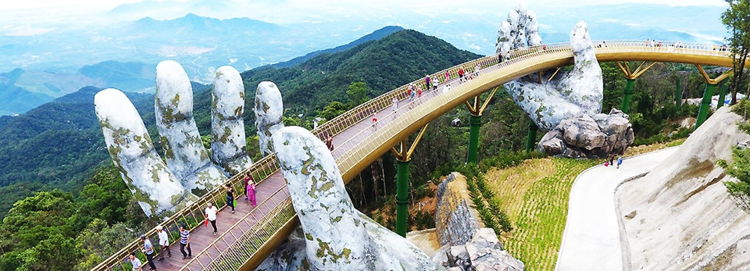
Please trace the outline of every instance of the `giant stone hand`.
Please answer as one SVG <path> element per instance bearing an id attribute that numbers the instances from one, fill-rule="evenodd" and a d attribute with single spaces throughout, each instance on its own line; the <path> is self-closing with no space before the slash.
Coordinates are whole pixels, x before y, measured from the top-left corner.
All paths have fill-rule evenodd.
<path id="1" fill-rule="evenodd" d="M 163 61 L 157 65 L 156 80 L 155 109 L 156 123 L 166 158 L 166 164 L 155 152 L 149 135 L 136 109 L 124 94 L 118 90 L 112 89 L 103 90 L 95 96 L 96 113 L 102 128 L 108 150 L 113 161 L 120 171 L 147 216 L 158 216 L 167 215 L 196 199 L 196 195 L 201 195 L 225 182 L 228 176 L 253 165 L 245 150 L 244 122 L 242 116 L 244 109 L 244 86 L 239 73 L 233 67 L 221 67 L 216 72 L 214 84 L 212 107 L 212 134 L 211 153 L 204 148 L 193 117 L 193 101 L 192 88 L 185 70 L 175 61 Z"/>
<path id="2" fill-rule="evenodd" d="M 540 75 L 536 74 L 523 77 L 505 84 L 507 90 L 514 100 L 531 118 L 539 127 L 545 130 L 551 130 L 563 120 L 584 114 L 592 116 L 601 112 L 603 92 L 602 72 L 595 55 L 593 46 L 585 22 L 579 22 L 572 31 L 570 37 L 570 42 L 574 55 L 574 65 L 572 70 L 568 72 L 559 72 L 550 82 L 544 82 L 547 76 L 551 76 L 554 71 L 548 71 Z M 507 20 L 502 22 L 498 34 L 496 50 L 505 60 L 509 59 L 511 50 L 520 49 L 541 45 L 541 38 L 539 34 L 535 14 L 522 7 L 518 7 L 510 12 Z"/>
<path id="3" fill-rule="evenodd" d="M 282 246 L 262 263 L 258 270 L 435 270 L 439 268 L 426 255 L 410 242 L 376 223 L 354 208 L 346 190 L 336 162 L 324 143 L 310 132 L 300 127 L 286 127 L 279 130 L 273 135 L 273 148 L 288 186 L 292 201 L 300 221 L 302 232 L 301 236 L 292 236 L 289 242 Z"/>

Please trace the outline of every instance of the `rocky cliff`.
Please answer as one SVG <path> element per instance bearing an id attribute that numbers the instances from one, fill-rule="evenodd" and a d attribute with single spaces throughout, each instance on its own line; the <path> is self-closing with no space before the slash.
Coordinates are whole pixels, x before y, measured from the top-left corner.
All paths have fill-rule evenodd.
<path id="1" fill-rule="evenodd" d="M 658 165 L 646 176 L 624 184 L 618 189 L 616 195 L 621 223 L 622 239 L 626 245 L 623 252 L 631 270 L 750 270 L 750 216 L 738 206 L 736 199 L 729 194 L 723 182 L 733 181 L 716 162 L 721 159 L 731 159 L 731 148 L 750 140 L 750 136 L 737 129 L 737 122 L 743 118 L 724 107 L 719 110 L 688 138 L 673 155 Z"/>

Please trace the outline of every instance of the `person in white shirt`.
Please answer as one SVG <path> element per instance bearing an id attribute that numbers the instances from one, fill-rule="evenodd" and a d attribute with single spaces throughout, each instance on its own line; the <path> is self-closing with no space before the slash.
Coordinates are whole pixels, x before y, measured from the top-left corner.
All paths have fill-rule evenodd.
<path id="1" fill-rule="evenodd" d="M 160 257 L 159 261 L 162 261 L 164 258 L 165 250 L 167 254 L 171 259 L 171 251 L 169 247 L 169 238 L 167 232 L 163 230 L 163 227 L 159 225 L 156 228 L 158 234 L 158 238 L 159 238 L 158 244 L 160 247 Z"/>
<path id="2" fill-rule="evenodd" d="M 214 231 L 213 234 L 215 235 L 217 234 L 217 230 L 216 223 L 218 209 L 211 203 L 208 203 L 208 205 L 206 209 L 205 208 L 205 212 L 206 220 L 207 218 L 210 222 L 212 226 Z"/>
<path id="3" fill-rule="evenodd" d="M 135 271 L 141 271 L 142 269 L 142 264 L 140 260 L 136 257 L 135 253 L 133 253 L 128 257 L 130 258 L 130 262 L 132 266 L 132 270 Z"/>

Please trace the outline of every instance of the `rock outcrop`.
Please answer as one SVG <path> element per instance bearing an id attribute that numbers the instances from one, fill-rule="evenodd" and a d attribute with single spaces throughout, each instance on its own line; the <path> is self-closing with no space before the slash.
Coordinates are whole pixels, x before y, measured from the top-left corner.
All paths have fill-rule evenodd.
<path id="1" fill-rule="evenodd" d="M 438 266 L 430 261 L 429 257 L 404 238 L 379 225 L 355 209 L 345 189 L 342 178 L 332 155 L 323 142 L 304 128 L 296 127 L 284 127 L 273 134 L 273 148 L 288 186 L 295 210 L 299 218 L 304 238 L 304 243 L 293 237 L 260 265 L 259 270 L 298 270 L 302 269 L 319 270 L 438 270 Z"/>
<path id="2" fill-rule="evenodd" d="M 565 119 L 553 129 L 547 133 L 539 142 L 538 148 L 551 155 L 561 155 L 566 157 L 581 158 L 606 158 L 614 154 L 622 154 L 625 150 L 634 140 L 634 135 L 632 127 L 628 120 L 628 116 L 618 110 L 614 109 L 608 114 L 597 114 L 592 117 L 588 115 L 582 114 L 575 118 Z"/>
<path id="3" fill-rule="evenodd" d="M 508 252 L 504 250 L 493 229 L 485 228 L 476 211 L 469 195 L 465 177 L 457 173 L 451 173 L 438 187 L 438 204 L 436 212 L 436 231 L 439 241 L 442 246 L 433 257 L 433 261 L 447 268 L 453 268 L 457 267 L 461 270 L 500 270 L 505 271 L 524 270 L 524 264 L 511 256 Z"/>
<path id="4" fill-rule="evenodd" d="M 245 91 L 242 79 L 239 72 L 234 68 L 227 66 L 223 66 L 216 70 L 214 82 L 214 90 L 212 93 L 212 131 L 211 154 L 211 159 L 232 175 L 236 174 L 252 165 L 252 160 L 245 151 L 246 141 L 244 122 L 243 116 L 245 97 Z"/>
<path id="5" fill-rule="evenodd" d="M 226 179 L 223 173 L 211 163 L 208 152 L 203 145 L 193 117 L 193 101 L 192 88 L 188 77 L 181 65 L 174 61 L 164 61 L 157 64 L 156 77 L 155 110 L 156 123 L 167 163 L 168 168 L 182 183 L 184 187 L 196 194 L 203 194 L 207 191 L 223 183 Z"/>
<path id="6" fill-rule="evenodd" d="M 629 270 L 750 270 L 750 215 L 739 206 L 736 198 L 729 194 L 723 182 L 736 180 L 727 174 L 716 162 L 721 159 L 732 160 L 731 149 L 750 140 L 750 136 L 739 130 L 737 124 L 742 118 L 725 107 L 718 110 L 685 141 L 674 154 L 658 165 L 646 176 L 623 184 L 616 192 L 622 235 L 628 247 L 624 251 L 627 255 Z"/>
<path id="7" fill-rule="evenodd" d="M 176 207 L 180 208 L 198 198 L 188 191 L 170 171 L 154 149 L 150 136 L 141 118 L 136 109 L 130 101 L 121 91 L 114 89 L 104 89 L 94 96 L 95 111 L 101 127 L 106 145 L 114 165 L 119 169 L 123 179 L 139 204 L 147 216 L 158 215 L 166 215 Z"/>

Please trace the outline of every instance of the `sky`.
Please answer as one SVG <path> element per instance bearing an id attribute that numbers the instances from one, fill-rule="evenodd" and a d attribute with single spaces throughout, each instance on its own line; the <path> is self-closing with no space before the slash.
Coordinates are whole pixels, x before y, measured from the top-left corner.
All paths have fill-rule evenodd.
<path id="1" fill-rule="evenodd" d="M 27 28 L 30 32 L 33 28 L 40 31 L 51 26 L 63 24 L 76 25 L 97 24 L 105 21 L 123 19 L 133 19 L 132 16 L 149 16 L 159 19 L 169 19 L 181 16 L 188 12 L 195 12 L 201 15 L 220 18 L 247 17 L 282 24 L 313 22 L 344 16 L 359 16 L 363 17 L 388 16 L 396 12 L 412 12 L 418 15 L 460 15 L 467 16 L 480 15 L 499 10 L 505 10 L 520 3 L 527 5 L 530 9 L 539 10 L 550 9 L 569 6 L 570 1 L 550 0 L 523 1 L 475 0 L 434 0 L 430 1 L 400 0 L 252 0 L 245 1 L 234 0 L 91 0 L 0 0 L 0 21 L 3 25 L 0 29 L 7 33 L 10 28 Z M 727 4 L 721 0 L 576 0 L 577 5 L 603 5 L 629 3 L 644 3 L 689 6 L 695 5 L 722 6 Z M 109 11 L 119 6 L 129 4 L 142 7 L 139 13 L 129 16 L 113 16 Z"/>

